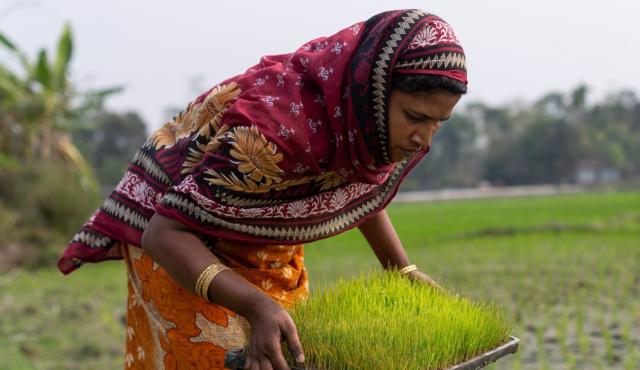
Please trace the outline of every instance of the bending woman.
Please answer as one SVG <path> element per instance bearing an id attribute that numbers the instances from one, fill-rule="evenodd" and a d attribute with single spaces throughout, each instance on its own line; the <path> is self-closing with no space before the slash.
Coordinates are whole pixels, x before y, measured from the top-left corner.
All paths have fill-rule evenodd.
<path id="1" fill-rule="evenodd" d="M 293 320 L 284 309 L 309 294 L 302 244 L 334 235 L 358 226 L 385 269 L 402 269 L 410 278 L 438 285 L 412 265 L 385 211 L 405 176 L 428 153 L 431 140 L 467 89 L 465 54 L 450 25 L 437 16 L 418 10 L 401 10 L 382 13 L 330 36 L 312 40 L 291 54 L 266 56 L 244 73 L 224 81 L 191 102 L 186 109 L 154 133 L 135 156 L 118 187 L 75 236 L 58 263 L 61 271 L 68 274 L 84 263 L 125 258 L 128 274 L 128 298 L 125 367 L 139 369 L 222 369 L 225 351 L 249 347 L 249 369 L 288 369 L 280 345 L 283 338 L 299 363 L 305 360 Z"/>

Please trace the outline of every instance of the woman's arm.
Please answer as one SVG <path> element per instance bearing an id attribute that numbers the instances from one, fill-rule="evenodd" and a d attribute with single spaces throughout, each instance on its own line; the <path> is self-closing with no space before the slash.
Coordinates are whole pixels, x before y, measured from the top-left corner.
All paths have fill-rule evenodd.
<path id="1" fill-rule="evenodd" d="M 254 364 L 246 364 L 255 368 L 264 368 L 289 369 L 283 356 L 280 344 L 281 340 L 285 339 L 293 356 L 301 363 L 305 360 L 294 322 L 286 311 L 268 296 L 231 270 L 225 270 L 217 275 L 209 287 L 208 293 L 210 301 L 225 307 L 243 316 L 250 322 L 252 333 L 248 359 Z M 193 292 L 198 275 L 208 266 L 221 261 L 202 243 L 202 241 L 180 222 L 155 213 L 142 236 L 142 246 L 146 253 L 150 255 L 154 261 L 164 268 L 180 285 Z"/>
<path id="2" fill-rule="evenodd" d="M 409 259 L 404 248 L 386 211 L 382 210 L 367 220 L 358 227 L 364 236 L 383 267 L 386 269 L 390 269 L 394 268 L 398 269 L 406 266 L 410 264 Z"/>
<path id="3" fill-rule="evenodd" d="M 398 269 L 410 265 L 409 259 L 404 248 L 386 211 L 382 210 L 361 224 L 359 228 L 383 267 L 386 269 Z M 420 271 L 413 271 L 407 274 L 411 279 L 423 282 L 438 289 L 443 290 L 433 279 L 426 274 Z"/>

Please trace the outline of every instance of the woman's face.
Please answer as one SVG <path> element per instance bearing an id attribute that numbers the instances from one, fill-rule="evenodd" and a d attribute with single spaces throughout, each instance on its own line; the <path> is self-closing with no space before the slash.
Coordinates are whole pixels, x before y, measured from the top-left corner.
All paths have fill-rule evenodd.
<path id="1" fill-rule="evenodd" d="M 428 92 L 408 93 L 397 90 L 391 92 L 389 107 L 389 153 L 392 161 L 397 163 L 408 157 L 412 156 L 425 147 L 431 145 L 432 138 L 441 126 L 442 122 L 449 119 L 455 106 L 461 98 L 461 94 L 455 94 L 443 89 L 435 89 Z"/>

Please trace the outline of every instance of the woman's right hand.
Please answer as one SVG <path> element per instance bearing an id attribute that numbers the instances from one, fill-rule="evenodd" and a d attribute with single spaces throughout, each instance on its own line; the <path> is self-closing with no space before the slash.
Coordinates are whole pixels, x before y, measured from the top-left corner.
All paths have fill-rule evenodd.
<path id="1" fill-rule="evenodd" d="M 281 343 L 283 339 L 287 342 L 289 349 L 296 361 L 303 362 L 304 356 L 295 325 L 288 313 L 272 299 L 244 278 L 231 270 L 225 270 L 216 276 L 209 286 L 208 297 L 211 302 L 227 308 L 246 318 L 251 326 L 251 341 L 248 354 L 247 369 L 274 370 L 289 369 L 282 353 Z M 193 291 L 199 276 L 206 267 L 212 264 L 221 262 L 203 243 L 198 236 L 180 222 L 156 213 L 151 219 L 143 235 L 142 248 L 178 282 L 186 289 Z"/>
<path id="2" fill-rule="evenodd" d="M 256 303 L 252 314 L 247 317 L 251 326 L 251 340 L 244 369 L 257 370 L 288 370 L 290 369 L 283 355 L 281 344 L 282 340 L 286 341 L 289 350 L 298 363 L 304 362 L 304 355 L 302 346 L 298 337 L 296 326 L 287 311 L 270 298 L 266 297 L 260 303 Z"/>

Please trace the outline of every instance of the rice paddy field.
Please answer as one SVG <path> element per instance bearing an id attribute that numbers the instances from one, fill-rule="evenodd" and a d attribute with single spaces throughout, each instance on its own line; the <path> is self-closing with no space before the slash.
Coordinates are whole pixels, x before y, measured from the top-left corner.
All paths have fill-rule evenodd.
<path id="1" fill-rule="evenodd" d="M 520 351 L 492 365 L 488 369 L 640 369 L 640 191 L 626 191 L 543 197 L 490 199 L 391 205 L 389 212 L 413 262 L 446 288 L 477 301 L 495 303 L 515 316 L 516 324 L 513 334 L 521 339 Z M 124 266 L 118 262 L 109 262 L 82 268 L 66 278 L 52 268 L 35 271 L 14 271 L 0 276 L 0 369 L 120 369 L 123 363 L 125 295 L 126 287 Z M 305 258 L 314 290 L 321 289 L 342 277 L 352 277 L 379 265 L 358 231 L 351 231 L 336 237 L 307 245 Z"/>

